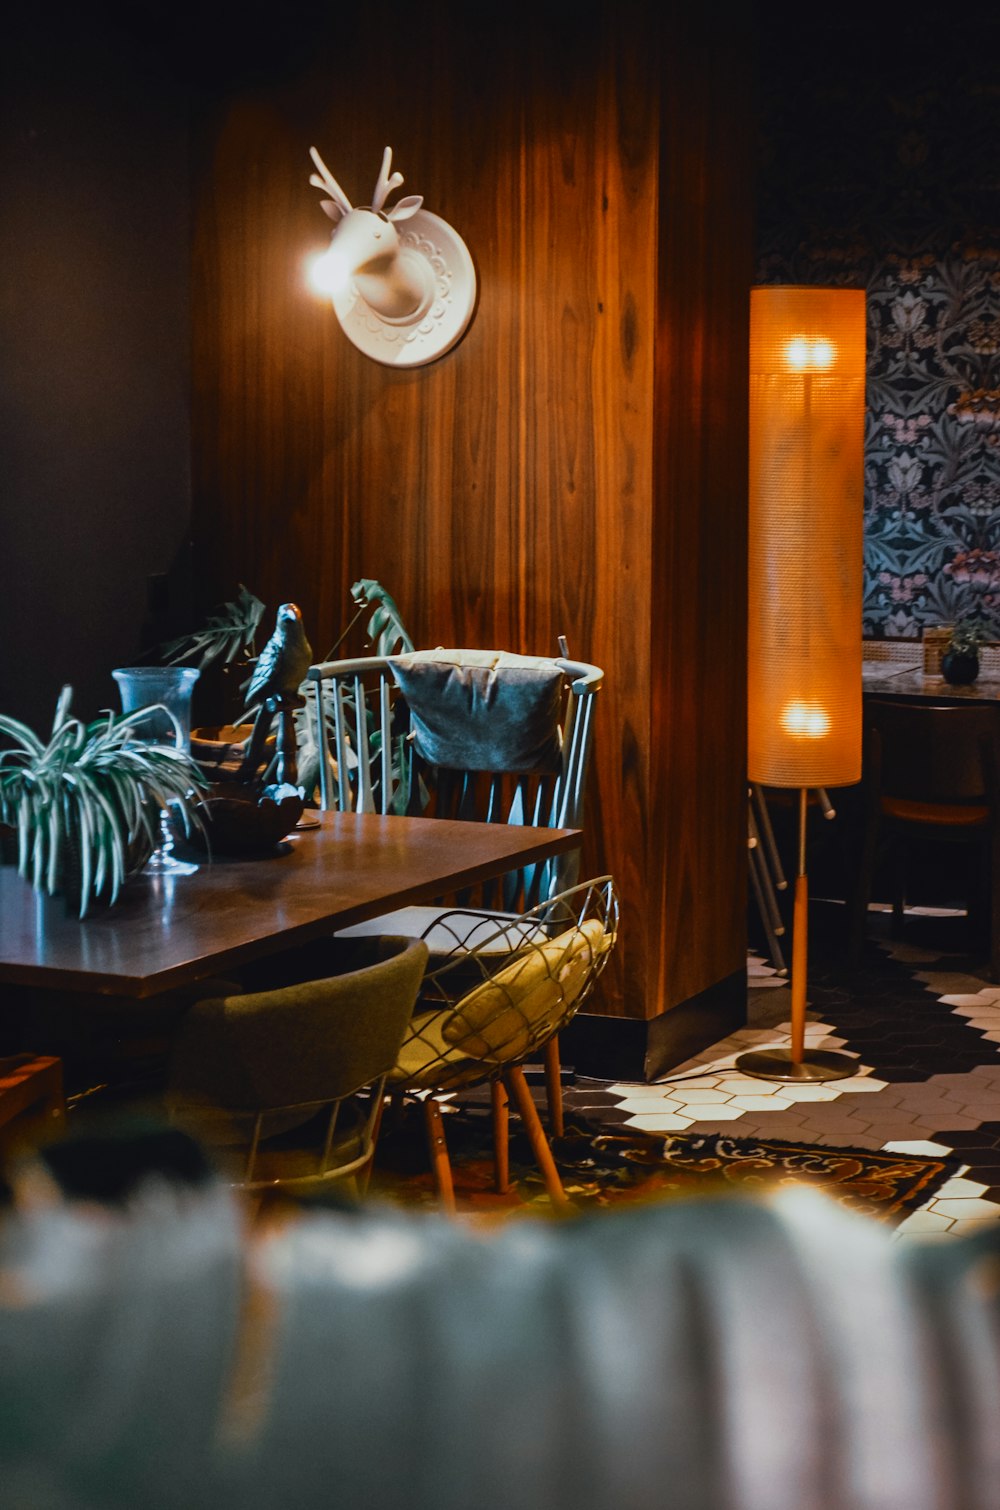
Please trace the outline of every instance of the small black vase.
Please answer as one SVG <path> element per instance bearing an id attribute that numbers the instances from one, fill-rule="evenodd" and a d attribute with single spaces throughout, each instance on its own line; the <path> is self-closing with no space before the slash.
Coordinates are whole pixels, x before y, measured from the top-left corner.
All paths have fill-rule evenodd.
<path id="1" fill-rule="evenodd" d="M 980 666 L 978 653 L 960 653 L 948 650 L 943 654 L 941 664 L 942 677 L 952 685 L 969 685 L 975 681 L 979 673 Z"/>

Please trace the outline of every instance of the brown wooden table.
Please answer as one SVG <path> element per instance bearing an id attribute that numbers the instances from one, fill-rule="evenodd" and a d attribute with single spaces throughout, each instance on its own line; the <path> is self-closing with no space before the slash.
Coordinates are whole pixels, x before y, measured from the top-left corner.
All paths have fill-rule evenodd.
<path id="1" fill-rule="evenodd" d="M 1000 678 L 981 674 L 974 683 L 967 686 L 956 686 L 946 681 L 943 677 L 926 675 L 919 667 L 895 667 L 889 662 L 869 662 L 864 664 L 864 695 L 899 701 L 917 701 L 943 704 L 969 702 L 1000 702 Z"/>
<path id="2" fill-rule="evenodd" d="M 186 985 L 402 906 L 428 902 L 459 888 L 579 846 L 581 831 L 412 818 L 324 813 L 318 827 L 297 832 L 272 858 L 218 859 L 186 877 L 168 878 L 143 873 L 128 884 L 114 908 L 93 911 L 83 922 L 67 913 L 63 899 L 38 896 L 12 867 L 0 867 L 0 984 L 140 1000 Z"/>

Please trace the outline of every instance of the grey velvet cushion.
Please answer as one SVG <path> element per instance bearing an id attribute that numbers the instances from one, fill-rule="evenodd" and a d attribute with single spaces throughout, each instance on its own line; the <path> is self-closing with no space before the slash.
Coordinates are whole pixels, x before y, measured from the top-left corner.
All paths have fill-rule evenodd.
<path id="1" fill-rule="evenodd" d="M 502 652 L 438 649 L 393 657 L 390 662 L 393 675 L 409 706 L 415 747 L 419 755 L 431 765 L 454 770 L 521 773 L 559 771 L 561 753 L 560 719 L 563 673 L 554 661 Z"/>

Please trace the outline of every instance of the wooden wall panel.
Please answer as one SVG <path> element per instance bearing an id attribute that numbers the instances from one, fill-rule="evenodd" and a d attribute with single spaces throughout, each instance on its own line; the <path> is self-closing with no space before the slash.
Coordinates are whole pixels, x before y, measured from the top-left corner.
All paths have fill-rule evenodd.
<path id="1" fill-rule="evenodd" d="M 745 643 L 746 609 L 746 460 L 750 239 L 733 231 L 751 224 L 751 136 L 739 123 L 752 118 L 747 36 L 732 35 L 729 50 L 718 49 L 717 16 L 693 7 L 676 18 L 662 73 L 661 169 L 654 447 L 653 571 L 658 588 L 651 622 L 653 827 L 664 836 L 663 862 L 649 871 L 649 918 L 663 945 L 652 953 L 657 977 L 649 982 L 650 999 L 679 1002 L 745 968 L 745 936 L 737 924 L 746 914 Z M 697 818 L 681 820 L 680 807 Z"/>
<path id="2" fill-rule="evenodd" d="M 662 144 L 682 122 L 661 86 L 660 10 L 636 1 L 619 6 L 559 6 L 476 12 L 450 6 L 432 38 L 355 17 L 351 36 L 316 38 L 309 72 L 227 96 L 204 120 L 196 166 L 195 300 L 195 509 L 205 602 L 217 601 L 243 579 L 272 605 L 291 597 L 302 604 L 315 649 L 322 655 L 348 618 L 350 582 L 374 575 L 393 592 L 419 643 L 495 644 L 530 653 L 551 652 L 564 632 L 573 655 L 604 665 L 608 678 L 599 708 L 586 866 L 616 873 L 625 897 L 625 929 L 601 1010 L 645 1019 L 720 977 L 701 944 L 689 964 L 672 919 L 672 959 L 664 960 L 664 923 L 678 890 L 663 880 L 666 852 L 688 851 L 702 816 L 680 789 L 663 786 L 676 684 L 665 684 L 662 625 L 706 606 L 697 563 L 665 560 L 675 544 L 719 556 L 715 535 L 737 504 L 717 507 L 696 538 L 664 528 L 656 519 L 665 467 L 661 430 L 673 399 L 655 376 L 665 320 L 657 301 Z M 368 199 L 386 141 L 407 183 L 465 236 L 481 280 L 477 316 L 462 343 L 437 364 L 403 373 L 382 367 L 359 354 L 299 278 L 303 257 L 328 239 L 316 192 L 308 187 L 307 147 L 315 142 L 355 203 Z M 719 778 L 699 789 L 698 801 L 730 803 L 743 735 L 718 754 Z M 701 414 L 684 406 L 666 420 L 673 446 L 699 451 Z M 743 873 L 743 839 L 728 857 L 713 842 L 710 863 Z M 695 514 L 708 480 L 694 468 L 682 483 Z M 740 587 L 714 575 L 712 593 L 738 603 Z M 686 929 L 711 899 L 686 899 Z M 738 705 L 743 667 L 728 668 Z M 729 438 L 735 452 L 746 442 L 736 422 Z M 706 251 L 698 238 L 688 244 L 692 262 Z M 731 836 L 732 814 L 718 828 L 719 842 Z M 674 247 L 684 262 L 682 223 Z"/>

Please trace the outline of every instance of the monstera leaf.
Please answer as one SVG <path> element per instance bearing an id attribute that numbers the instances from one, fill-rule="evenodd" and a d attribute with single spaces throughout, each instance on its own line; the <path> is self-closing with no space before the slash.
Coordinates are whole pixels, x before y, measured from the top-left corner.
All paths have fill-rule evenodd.
<path id="1" fill-rule="evenodd" d="M 373 655 L 384 656 L 412 651 L 414 647 L 395 601 L 376 579 L 361 579 L 352 585 L 351 596 L 359 608 L 327 659 L 331 659 L 333 654 L 368 608 L 374 610 L 365 627 Z M 296 710 L 295 718 L 298 749 L 299 780 L 308 801 L 313 797 L 319 784 L 320 752 L 314 727 L 315 711 L 315 689 L 306 681 L 299 690 L 307 700 L 305 707 Z M 404 730 L 393 738 L 391 756 L 394 778 L 394 809 L 404 813 L 409 801 L 409 774 L 411 763 Z M 328 698 L 324 695 L 323 716 L 325 721 L 328 744 L 333 744 L 333 710 Z M 368 720 L 373 755 L 377 754 L 380 737 L 377 719 L 369 713 Z"/>
<path id="2" fill-rule="evenodd" d="M 221 658 L 226 664 L 253 655 L 255 638 L 265 611 L 264 603 L 241 583 L 235 600 L 226 603 L 207 620 L 203 628 L 169 642 L 161 648 L 166 664 L 174 664 L 197 657 L 199 668 L 204 669 Z"/>
<path id="3" fill-rule="evenodd" d="M 374 640 L 373 653 L 379 657 L 411 652 L 415 647 L 402 621 L 397 605 L 387 591 L 375 579 L 360 579 L 351 588 L 352 599 L 362 608 L 373 605 L 374 611 L 366 627 L 369 638 Z"/>

